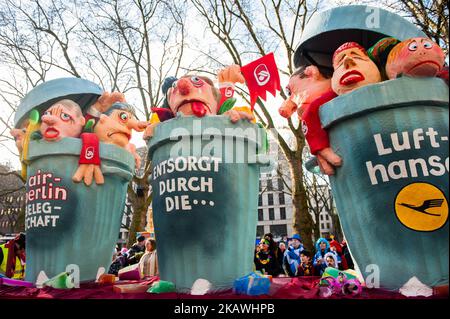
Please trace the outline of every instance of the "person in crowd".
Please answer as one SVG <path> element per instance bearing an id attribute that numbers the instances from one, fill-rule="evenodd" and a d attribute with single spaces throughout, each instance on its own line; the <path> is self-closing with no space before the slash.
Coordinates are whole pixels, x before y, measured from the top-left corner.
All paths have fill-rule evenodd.
<path id="1" fill-rule="evenodd" d="M 128 251 L 126 248 L 122 248 L 117 254 L 117 256 L 109 267 L 108 274 L 113 274 L 117 276 L 118 276 L 118 274 L 119 270 L 129 265 L 128 260 Z"/>
<path id="2" fill-rule="evenodd" d="M 275 257 L 280 269 L 282 269 L 283 258 L 283 254 L 280 249 L 278 244 L 275 242 L 274 237 L 272 233 L 266 233 L 264 236 L 265 239 L 269 241 L 270 245 L 269 249 Z"/>
<path id="3" fill-rule="evenodd" d="M 336 254 L 330 251 L 331 252 L 326 253 L 324 257 L 326 268 L 329 267 L 330 267 L 334 268 L 339 269 L 338 265 L 338 261 L 337 256 Z"/>
<path id="4" fill-rule="evenodd" d="M 301 262 L 298 269 L 298 276 L 315 276 L 315 269 L 312 263 L 312 257 L 310 252 L 303 249 L 300 253 Z"/>
<path id="5" fill-rule="evenodd" d="M 347 244 L 345 237 L 341 243 L 342 249 L 342 256 L 345 257 L 345 261 L 346 259 L 348 269 L 354 269 L 354 263 L 351 256 L 349 249 L 347 245 Z"/>
<path id="6" fill-rule="evenodd" d="M 25 234 L 19 233 L 15 238 L 4 244 L 0 245 L 0 274 L 9 278 L 23 280 L 25 273 Z"/>
<path id="7" fill-rule="evenodd" d="M 270 242 L 264 238 L 260 240 L 259 249 L 255 254 L 254 259 L 255 268 L 256 270 L 268 275 L 277 276 L 281 273 L 281 268 L 273 253 L 270 249 Z"/>
<path id="8" fill-rule="evenodd" d="M 285 241 L 280 241 L 278 245 L 279 248 L 282 254 L 284 255 L 284 253 L 286 250 L 286 245 Z"/>
<path id="9" fill-rule="evenodd" d="M 330 246 L 328 241 L 324 238 L 319 238 L 316 243 L 316 254 L 314 255 L 313 264 L 314 268 L 315 266 L 315 272 L 316 274 L 321 276 L 323 273 L 326 267 L 327 267 L 325 259 L 325 255 L 329 252 L 330 252 Z"/>
<path id="10" fill-rule="evenodd" d="M 156 241 L 152 239 L 148 239 L 145 244 L 145 251 L 144 255 L 140 258 L 139 264 L 140 270 L 143 276 L 143 277 L 154 276 L 158 276 L 159 274 L 158 266 L 158 262 L 156 246 Z"/>
<path id="11" fill-rule="evenodd" d="M 332 239 L 330 242 L 330 251 L 335 253 L 336 255 L 339 267 L 339 269 L 343 270 L 347 270 L 348 269 L 348 265 L 345 257 L 342 253 L 342 246 L 339 244 L 340 243 L 333 238 Z"/>
<path id="12" fill-rule="evenodd" d="M 283 268 L 285 272 L 288 276 L 293 277 L 297 276 L 300 263 L 301 263 L 300 256 L 301 251 L 304 250 L 303 246 L 301 242 L 301 238 L 298 234 L 294 234 L 291 240 L 291 244 L 285 252 L 283 260 Z"/>
<path id="13" fill-rule="evenodd" d="M 137 239 L 136 243 L 134 243 L 128 252 L 128 264 L 130 265 L 138 263 L 140 258 L 141 258 L 145 251 L 145 242 L 146 238 L 142 235 L 137 238 Z"/>

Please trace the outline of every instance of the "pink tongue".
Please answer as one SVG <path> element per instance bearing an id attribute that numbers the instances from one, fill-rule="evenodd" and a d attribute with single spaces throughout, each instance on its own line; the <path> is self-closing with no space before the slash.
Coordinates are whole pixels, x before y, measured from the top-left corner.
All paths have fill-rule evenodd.
<path id="1" fill-rule="evenodd" d="M 202 102 L 196 101 L 192 102 L 191 102 L 193 114 L 197 116 L 197 117 L 201 117 L 205 116 L 206 112 L 207 111 L 205 106 Z"/>

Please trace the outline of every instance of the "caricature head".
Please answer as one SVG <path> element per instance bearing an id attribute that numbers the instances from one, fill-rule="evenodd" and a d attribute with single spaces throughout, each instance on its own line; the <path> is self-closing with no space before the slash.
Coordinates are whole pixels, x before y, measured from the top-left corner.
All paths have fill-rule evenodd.
<path id="1" fill-rule="evenodd" d="M 291 76 L 288 84 L 286 90 L 288 97 L 282 104 L 279 110 L 280 115 L 288 119 L 295 111 L 297 109 L 310 103 L 327 91 L 331 89 L 331 84 L 330 80 L 331 76 L 331 72 L 327 72 L 327 70 L 319 70 L 318 66 L 311 65 L 307 66 L 300 66 Z"/>
<path id="2" fill-rule="evenodd" d="M 85 119 L 79 105 L 73 101 L 68 99 L 64 99 L 57 102 L 45 111 L 41 118 L 42 122 L 40 129 L 40 131 L 44 139 L 48 141 L 58 141 L 65 137 L 79 137 L 85 123 Z"/>
<path id="3" fill-rule="evenodd" d="M 338 95 L 342 95 L 350 92 L 358 88 L 381 81 L 381 75 L 376 65 L 369 57 L 365 49 L 355 42 L 347 42 L 340 46 L 335 52 L 333 56 L 333 64 L 334 72 L 332 78 L 332 90 Z"/>
<path id="4" fill-rule="evenodd" d="M 393 79 L 401 75 L 405 75 L 415 77 L 435 77 L 443 67 L 444 63 L 445 55 L 442 49 L 434 42 L 427 38 L 421 38 L 419 37 L 406 40 L 396 45 L 389 53 L 386 65 L 386 72 L 389 79 Z"/>
<path id="5" fill-rule="evenodd" d="M 213 83 L 209 78 L 201 76 L 194 76 L 186 75 L 177 80 L 174 79 L 171 86 L 167 90 L 166 96 L 168 105 L 174 114 L 180 112 L 185 115 L 194 115 L 200 117 L 213 114 L 214 116 L 218 112 L 220 97 L 220 92 L 215 88 Z"/>
<path id="6" fill-rule="evenodd" d="M 126 103 L 116 102 L 105 112 L 101 116 L 94 128 L 94 132 L 98 137 L 101 142 L 112 144 L 122 147 L 126 147 L 131 138 L 132 130 L 141 131 L 145 129 L 146 124 L 137 120 L 134 114 L 134 111 L 132 106 Z"/>
<path id="7" fill-rule="evenodd" d="M 22 154 L 23 148 L 23 144 L 26 132 L 27 127 L 29 123 L 29 119 L 25 119 L 18 127 L 19 128 L 14 128 L 10 130 L 10 133 L 13 137 L 15 141 L 16 146 L 19 152 L 19 154 Z"/>

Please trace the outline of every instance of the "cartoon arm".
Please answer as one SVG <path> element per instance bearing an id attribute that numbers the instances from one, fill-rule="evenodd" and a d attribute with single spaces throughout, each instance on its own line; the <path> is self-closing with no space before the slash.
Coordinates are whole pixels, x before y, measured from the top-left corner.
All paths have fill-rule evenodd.
<path id="1" fill-rule="evenodd" d="M 99 118 L 101 114 L 108 110 L 115 102 L 126 102 L 124 94 L 120 92 L 104 92 L 92 106 L 87 110 L 86 115 L 88 121 L 91 118 Z"/>
<path id="2" fill-rule="evenodd" d="M 104 178 L 102 173 L 100 167 L 101 162 L 99 154 L 99 141 L 97 136 L 93 133 L 82 133 L 80 137 L 82 141 L 82 148 L 80 154 L 79 165 L 75 173 L 72 178 L 73 181 L 77 183 L 83 180 L 86 185 L 89 186 L 91 185 L 93 178 L 97 184 L 104 184 Z"/>
<path id="3" fill-rule="evenodd" d="M 232 109 L 232 108 L 236 99 L 232 99 L 234 92 L 234 83 L 245 83 L 245 79 L 243 75 L 240 70 L 240 66 L 235 64 L 222 69 L 218 74 L 219 87 L 221 95 L 221 99 L 219 103 L 220 107 L 219 114 L 223 114 L 230 117 L 231 122 L 235 123 L 241 119 L 251 121 L 249 122 L 256 120 L 252 112 L 247 112 L 241 108 Z"/>
<path id="4" fill-rule="evenodd" d="M 309 146 L 311 154 L 316 155 L 321 172 L 327 175 L 334 175 L 334 167 L 341 166 L 342 164 L 342 159 L 331 149 L 328 134 L 325 129 L 322 128 L 319 115 L 319 108 L 325 103 L 318 103 L 317 100 L 308 106 L 302 115 L 302 129 Z"/>

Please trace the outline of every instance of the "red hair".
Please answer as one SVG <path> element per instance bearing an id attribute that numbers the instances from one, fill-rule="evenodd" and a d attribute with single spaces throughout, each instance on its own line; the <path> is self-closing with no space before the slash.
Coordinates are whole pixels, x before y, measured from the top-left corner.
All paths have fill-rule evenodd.
<path id="1" fill-rule="evenodd" d="M 333 55 L 332 61 L 334 62 L 335 56 L 339 53 L 345 50 L 352 48 L 357 48 L 364 52 L 367 56 L 367 53 L 364 47 L 363 47 L 359 44 L 355 42 L 346 42 L 336 49 L 336 50 Z"/>

